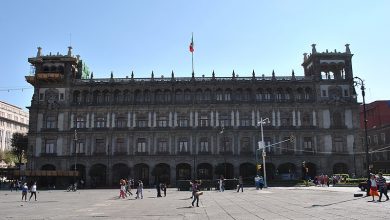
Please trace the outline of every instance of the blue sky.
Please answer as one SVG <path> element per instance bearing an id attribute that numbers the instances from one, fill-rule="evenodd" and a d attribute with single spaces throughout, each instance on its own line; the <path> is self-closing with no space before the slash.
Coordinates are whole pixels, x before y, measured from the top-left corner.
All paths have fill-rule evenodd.
<path id="1" fill-rule="evenodd" d="M 389 62 L 390 43 L 390 1 L 332 1 L 291 1 L 287 0 L 263 1 L 211 1 L 207 0 L 189 1 L 180 0 L 168 1 L 81 1 L 73 0 L 61 1 L 39 0 L 30 1 L 12 0 L 2 0 L 0 4 L 0 57 L 1 63 L 0 100 L 22 107 L 29 106 L 33 90 L 23 77 L 29 74 L 30 68 L 27 58 L 36 55 L 36 48 L 41 45 L 44 54 L 59 52 L 66 55 L 70 40 L 75 54 L 79 54 L 93 72 L 95 78 L 108 78 L 113 70 L 115 78 L 129 76 L 133 70 L 136 77 L 150 77 L 153 69 L 155 76 L 170 76 L 172 69 L 176 76 L 191 76 L 191 55 L 188 49 L 192 31 L 194 35 L 195 49 L 194 55 L 195 75 L 211 76 L 213 69 L 217 76 L 231 76 L 233 70 L 240 76 L 250 76 L 253 68 L 257 75 L 271 75 L 273 69 L 277 76 L 290 75 L 293 68 L 297 75 L 303 75 L 302 62 L 304 52 L 311 52 L 311 43 L 317 43 L 317 51 L 333 50 L 344 51 L 346 42 L 352 45 L 354 75 L 364 79 L 367 87 L 366 98 L 367 102 L 378 100 L 390 99 L 388 91 L 389 68 L 385 65 Z M 22 90 L 11 90 L 19 88 L 30 88 Z"/>

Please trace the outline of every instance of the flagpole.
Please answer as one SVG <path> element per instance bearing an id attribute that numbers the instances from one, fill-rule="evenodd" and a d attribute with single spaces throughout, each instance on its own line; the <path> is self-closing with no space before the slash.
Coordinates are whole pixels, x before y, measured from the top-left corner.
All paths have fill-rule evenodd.
<path id="1" fill-rule="evenodd" d="M 193 51 L 191 51 L 192 57 L 192 73 L 194 73 L 194 68 L 193 55 Z M 192 41 L 191 39 L 192 45 L 193 43 L 193 31 L 192 33 Z M 195 45 L 193 45 L 193 46 L 194 46 Z"/>

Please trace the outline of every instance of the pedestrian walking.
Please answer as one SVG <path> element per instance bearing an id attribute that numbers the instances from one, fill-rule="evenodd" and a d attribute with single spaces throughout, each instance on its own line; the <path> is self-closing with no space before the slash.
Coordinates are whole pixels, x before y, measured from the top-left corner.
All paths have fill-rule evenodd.
<path id="1" fill-rule="evenodd" d="M 199 196 L 202 195 L 202 194 L 199 189 L 199 186 L 196 180 L 194 180 L 192 186 L 193 198 L 192 205 L 194 208 L 194 204 L 196 200 L 196 206 L 199 207 Z"/>
<path id="2" fill-rule="evenodd" d="M 161 185 L 157 179 L 156 187 L 157 193 L 157 197 L 162 197 L 161 194 Z"/>
<path id="3" fill-rule="evenodd" d="M 162 187 L 160 187 L 164 194 L 164 197 L 166 197 L 166 195 L 167 185 L 164 183 L 162 183 L 161 186 Z"/>
<path id="4" fill-rule="evenodd" d="M 30 193 L 29 202 L 34 194 L 34 198 L 36 202 L 37 200 L 37 194 L 36 196 L 37 191 L 37 187 L 36 182 L 34 182 L 30 189 Z"/>
<path id="5" fill-rule="evenodd" d="M 375 201 L 374 196 L 378 196 L 379 198 L 378 190 L 378 186 L 377 181 L 375 177 L 375 174 L 371 174 L 370 181 L 369 180 L 370 186 L 370 194 L 372 197 L 372 201 Z"/>
<path id="6" fill-rule="evenodd" d="M 126 195 L 126 192 L 125 194 L 126 190 L 125 182 L 122 178 L 120 181 L 120 191 L 119 198 L 123 198 L 124 199 Z"/>
<path id="7" fill-rule="evenodd" d="M 224 191 L 224 186 L 225 182 L 224 184 L 225 180 L 223 176 L 224 175 L 221 175 L 219 181 L 219 191 L 222 192 Z"/>
<path id="8" fill-rule="evenodd" d="M 243 181 L 242 176 L 239 176 L 238 184 L 237 191 L 238 193 L 240 189 L 241 188 L 242 193 L 243 191 Z"/>
<path id="9" fill-rule="evenodd" d="M 384 178 L 382 173 L 380 172 L 379 171 L 377 180 L 378 186 L 378 188 L 380 193 L 378 202 L 381 202 L 382 195 L 384 194 L 386 197 L 386 201 L 390 200 L 389 199 L 389 196 L 387 194 L 387 190 L 386 179 Z"/>
<path id="10" fill-rule="evenodd" d="M 140 179 L 138 182 L 137 193 L 136 199 L 140 198 L 143 199 L 143 183 Z"/>
<path id="11" fill-rule="evenodd" d="M 24 183 L 22 187 L 22 202 L 24 198 L 24 201 L 27 201 L 27 194 L 28 190 L 27 183 Z"/>
<path id="12" fill-rule="evenodd" d="M 257 176 L 254 178 L 256 189 L 257 191 L 260 187 L 260 179 L 259 175 L 255 175 Z"/>

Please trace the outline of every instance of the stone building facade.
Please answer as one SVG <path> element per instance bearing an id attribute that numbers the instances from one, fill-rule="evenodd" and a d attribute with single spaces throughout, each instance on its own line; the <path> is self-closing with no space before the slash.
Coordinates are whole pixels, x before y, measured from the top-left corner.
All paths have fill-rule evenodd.
<path id="1" fill-rule="evenodd" d="M 296 76 L 293 71 L 289 76 L 278 76 L 273 72 L 271 76 L 258 75 L 254 72 L 247 77 L 238 77 L 233 70 L 232 77 L 218 77 L 213 72 L 211 77 L 198 76 L 176 77 L 172 71 L 170 77 L 155 78 L 152 71 L 151 78 L 136 78 L 133 73 L 125 78 L 103 78 L 97 79 L 83 75 L 83 63 L 79 56 L 73 56 L 70 46 L 67 55 L 43 55 L 40 47 L 36 56 L 28 59 L 36 73 L 25 78 L 35 89 L 30 108 L 30 121 L 29 144 L 32 156 L 31 169 L 56 170 L 72 170 L 76 167 L 89 186 L 102 186 L 117 184 L 120 177 L 130 177 L 143 180 L 146 185 L 155 183 L 156 179 L 175 185 L 177 180 L 194 178 L 201 179 L 215 179 L 221 174 L 228 178 L 242 176 L 251 180 L 257 171 L 255 164 L 262 162 L 258 158 L 258 143 L 261 139 L 259 120 L 264 119 L 264 140 L 266 146 L 294 137 L 294 142 L 288 141 L 266 148 L 266 168 L 268 179 L 298 179 L 305 175 L 301 164 L 305 161 L 308 175 L 340 173 L 363 173 L 362 157 L 353 153 L 362 149 L 356 142 L 359 130 L 359 104 L 351 95 L 353 90 L 352 55 L 347 44 L 345 52 L 317 52 L 313 43 L 311 54 L 304 54 L 304 76 Z"/>
<path id="2" fill-rule="evenodd" d="M 11 142 L 12 137 L 14 133 L 22 133 L 26 134 L 28 132 L 29 120 L 29 113 L 14 105 L 1 101 L 0 102 L 0 151 L 8 151 L 12 149 Z"/>

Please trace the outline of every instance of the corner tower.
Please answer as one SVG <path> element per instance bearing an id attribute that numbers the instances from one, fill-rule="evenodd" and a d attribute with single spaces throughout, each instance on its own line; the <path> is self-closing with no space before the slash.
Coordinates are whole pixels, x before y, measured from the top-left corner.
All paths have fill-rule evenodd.
<path id="1" fill-rule="evenodd" d="M 327 51 L 321 53 L 316 51 L 316 44 L 312 44 L 312 53 L 310 54 L 304 53 L 304 60 L 302 64 L 304 71 L 305 77 L 311 78 L 315 80 L 350 80 L 353 78 L 352 65 L 351 61 L 353 54 L 352 55 L 348 44 L 345 45 L 345 52 L 338 52 L 335 50 L 332 52 Z"/>

